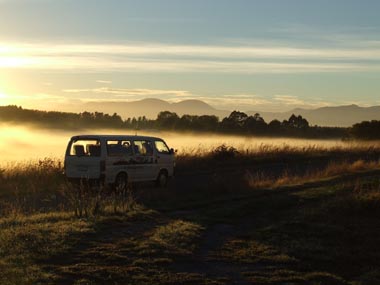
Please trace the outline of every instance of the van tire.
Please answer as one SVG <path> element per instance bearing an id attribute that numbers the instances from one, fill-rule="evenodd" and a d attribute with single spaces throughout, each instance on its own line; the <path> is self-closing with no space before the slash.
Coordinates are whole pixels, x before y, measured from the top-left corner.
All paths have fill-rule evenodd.
<path id="1" fill-rule="evenodd" d="M 156 185 L 157 187 L 161 187 L 162 188 L 167 186 L 168 180 L 168 174 L 166 170 L 161 170 L 156 180 Z"/>
<path id="2" fill-rule="evenodd" d="M 114 188 L 116 192 L 124 193 L 127 190 L 128 186 L 128 175 L 124 172 L 120 172 L 116 177 L 115 181 Z"/>

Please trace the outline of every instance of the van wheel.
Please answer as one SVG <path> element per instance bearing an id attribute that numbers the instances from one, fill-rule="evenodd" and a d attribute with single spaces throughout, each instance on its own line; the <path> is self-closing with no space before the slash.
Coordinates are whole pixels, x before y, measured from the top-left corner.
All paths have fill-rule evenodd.
<path id="1" fill-rule="evenodd" d="M 115 181 L 115 188 L 116 192 L 124 193 L 127 189 L 128 183 L 128 177 L 126 173 L 119 173 L 116 178 Z"/>
<path id="2" fill-rule="evenodd" d="M 165 187 L 167 185 L 168 181 L 168 175 L 166 171 L 161 171 L 158 176 L 156 180 L 156 186 L 159 187 Z"/>

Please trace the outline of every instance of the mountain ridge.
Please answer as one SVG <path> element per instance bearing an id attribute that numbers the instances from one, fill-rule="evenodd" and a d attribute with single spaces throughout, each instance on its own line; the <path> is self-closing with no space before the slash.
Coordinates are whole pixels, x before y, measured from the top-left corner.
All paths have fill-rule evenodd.
<path id="1" fill-rule="evenodd" d="M 185 114 L 192 115 L 213 115 L 218 116 L 220 120 L 227 116 L 233 111 L 224 110 L 220 110 L 201 100 L 193 99 L 189 99 L 171 103 L 162 99 L 152 98 L 146 98 L 141 100 L 125 102 L 115 101 L 89 102 L 82 105 L 83 111 L 95 111 L 113 114 L 116 113 L 124 118 L 145 116 L 152 119 L 156 118 L 159 112 L 164 111 L 176 112 L 180 116 Z M 296 108 L 289 111 L 282 112 L 248 111 L 243 112 L 249 115 L 253 115 L 258 112 L 264 119 L 268 123 L 275 119 L 282 121 L 289 118 L 292 114 L 296 115 L 300 115 L 308 120 L 311 125 L 347 127 L 359 122 L 371 120 L 380 120 L 380 106 L 363 107 L 353 104 L 349 105 L 335 106 L 328 106 L 312 109 Z"/>

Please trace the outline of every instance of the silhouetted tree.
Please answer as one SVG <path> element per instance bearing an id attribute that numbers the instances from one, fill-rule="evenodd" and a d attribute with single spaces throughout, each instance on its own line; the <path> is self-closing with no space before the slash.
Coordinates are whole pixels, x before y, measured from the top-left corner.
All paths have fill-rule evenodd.
<path id="1" fill-rule="evenodd" d="M 244 129 L 248 132 L 254 134 L 263 134 L 267 132 L 267 125 L 263 118 L 259 115 L 261 114 L 256 113 L 254 116 L 250 116 L 245 119 L 244 122 Z"/>
<path id="2" fill-rule="evenodd" d="M 248 115 L 242 112 L 237 111 L 233 111 L 229 116 L 229 117 L 224 118 L 221 123 L 221 129 L 227 131 L 239 132 L 243 127 L 247 118 L 248 118 Z"/>
<path id="3" fill-rule="evenodd" d="M 179 120 L 179 119 L 178 115 L 174 112 L 166 111 L 164 111 L 159 113 L 156 120 L 158 127 L 163 128 L 170 129 L 174 129 L 177 124 L 178 124 Z"/>
<path id="4" fill-rule="evenodd" d="M 198 123 L 200 127 L 200 129 L 208 131 L 214 131 L 217 129 L 219 121 L 218 117 L 210 115 L 202 115 L 197 118 Z"/>
<path id="5" fill-rule="evenodd" d="M 299 129 L 304 129 L 309 127 L 309 125 L 308 121 L 301 116 L 296 116 L 293 114 L 292 114 L 288 121 L 285 121 L 285 125 L 292 128 Z"/>
<path id="6" fill-rule="evenodd" d="M 350 135 L 355 138 L 360 139 L 372 140 L 376 139 L 380 139 L 380 121 L 374 120 L 370 121 L 364 121 L 360 123 L 354 124 L 350 130 L 349 131 Z"/>
<path id="7" fill-rule="evenodd" d="M 278 134 L 282 133 L 283 129 L 282 131 L 282 125 L 280 121 L 275 119 L 276 120 L 272 120 L 268 125 L 268 130 L 269 134 L 273 135 L 274 134 Z"/>

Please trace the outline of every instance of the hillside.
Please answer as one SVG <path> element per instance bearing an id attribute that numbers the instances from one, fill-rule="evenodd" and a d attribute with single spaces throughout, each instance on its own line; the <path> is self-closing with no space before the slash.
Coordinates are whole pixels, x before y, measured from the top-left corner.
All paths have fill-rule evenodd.
<path id="1" fill-rule="evenodd" d="M 116 113 L 123 118 L 144 116 L 151 119 L 155 119 L 160 111 L 167 111 L 174 112 L 181 116 L 185 114 L 194 115 L 214 115 L 219 117 L 220 119 L 228 116 L 232 110 L 219 110 L 208 104 L 200 100 L 185 100 L 174 103 L 170 103 L 164 100 L 150 98 L 142 100 L 129 102 L 93 102 L 84 104 L 80 109 L 92 112 L 98 111 L 111 114 Z M 314 109 L 307 109 L 299 108 L 284 112 L 265 112 L 258 110 L 245 112 L 249 115 L 253 115 L 258 112 L 267 123 L 275 119 L 282 121 L 287 119 L 293 114 L 300 115 L 308 120 L 311 125 L 349 127 L 356 123 L 363 121 L 380 120 L 380 106 L 362 107 L 355 105 L 348 105 L 344 106 L 325 107 Z"/>
<path id="2" fill-rule="evenodd" d="M 144 116 L 150 119 L 155 119 L 160 111 L 167 111 L 174 112 L 181 116 L 185 114 L 192 115 L 215 115 L 219 117 L 223 117 L 228 116 L 229 112 L 216 109 L 204 102 L 199 100 L 185 100 L 175 103 L 171 103 L 159 99 L 150 98 L 142 100 L 129 102 L 91 102 L 83 105 L 83 110 L 94 112 L 96 111 L 113 114 L 115 112 L 124 118 L 128 118 Z"/>
<path id="3" fill-rule="evenodd" d="M 310 124 L 312 125 L 331 126 L 348 127 L 358 122 L 376 120 L 380 120 L 380 106 L 365 107 L 361 107 L 356 105 L 346 105 L 348 106 L 325 107 L 314 109 L 305 109 L 299 108 L 286 112 L 281 112 L 277 113 L 273 112 L 259 112 L 262 116 L 267 122 L 277 119 L 281 121 L 286 119 L 293 114 L 298 115 L 307 118 Z M 247 112 L 247 114 L 252 115 L 257 112 Z"/>

